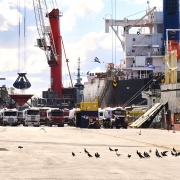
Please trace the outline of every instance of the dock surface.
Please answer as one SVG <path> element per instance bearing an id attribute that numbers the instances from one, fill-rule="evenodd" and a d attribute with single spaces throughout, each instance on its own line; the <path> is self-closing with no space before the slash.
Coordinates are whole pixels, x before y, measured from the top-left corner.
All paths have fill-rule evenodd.
<path id="1" fill-rule="evenodd" d="M 155 129 L 127 129 L 82 129 L 74 127 L 25 127 L 21 126 L 15 127 L 8 126 L 4 127 L 0 126 L 0 179 L 51 179 L 74 180 L 91 180 L 95 179 L 106 180 L 163 180 L 167 179 L 176 180 L 180 179 L 179 171 L 180 161 L 180 156 L 174 156 L 170 154 L 173 148 L 178 152 L 180 152 L 180 131 L 175 132 L 171 131 Z M 146 151 L 150 156 L 150 158 L 140 158 L 137 154 L 137 150 L 142 154 Z M 164 151 L 168 151 L 166 156 L 161 158 L 156 156 L 155 154 L 156 148 L 160 154 Z M 84 147 L 89 153 L 94 157 L 89 157 L 88 154 L 84 152 Z M 96 158 L 94 154 L 98 152 L 100 154 L 100 158 Z M 108 150 L 110 146 L 113 151 Z M 72 151 L 76 155 L 72 156 Z M 128 159 L 128 154 L 132 156 Z M 113 150 L 118 149 L 116 152 Z"/>

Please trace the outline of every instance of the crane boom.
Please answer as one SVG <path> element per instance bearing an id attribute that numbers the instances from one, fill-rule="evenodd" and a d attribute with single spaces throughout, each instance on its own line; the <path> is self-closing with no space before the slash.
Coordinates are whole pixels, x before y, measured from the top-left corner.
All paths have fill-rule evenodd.
<path id="1" fill-rule="evenodd" d="M 49 15 L 47 5 L 46 0 L 33 0 L 34 9 L 36 22 L 38 34 L 39 34 L 39 38 L 37 43 L 41 49 L 42 48 L 44 50 L 48 63 L 51 67 L 51 65 L 57 64 L 57 62 L 51 62 L 53 61 L 57 61 L 58 59 L 58 55 L 56 51 L 53 35 L 52 37 L 52 31 L 50 23 Z"/>

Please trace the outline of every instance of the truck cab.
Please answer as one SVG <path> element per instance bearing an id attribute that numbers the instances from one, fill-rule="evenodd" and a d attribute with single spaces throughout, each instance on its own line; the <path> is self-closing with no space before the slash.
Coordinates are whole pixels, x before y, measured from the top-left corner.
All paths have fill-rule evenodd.
<path id="1" fill-rule="evenodd" d="M 17 127 L 18 123 L 18 113 L 17 109 L 13 108 L 15 109 L 11 109 L 3 108 L 0 112 L 0 125 L 6 126 L 7 125 L 16 125 Z"/>
<path id="2" fill-rule="evenodd" d="M 49 107 L 42 107 L 38 109 L 40 110 L 40 125 L 46 125 L 47 117 L 47 111 L 51 108 Z"/>
<path id="3" fill-rule="evenodd" d="M 128 121 L 126 115 L 126 110 L 122 108 L 116 108 L 116 109 L 112 111 L 111 126 L 111 128 L 116 127 L 116 129 L 123 128 L 127 129 L 128 125 Z"/>
<path id="4" fill-rule="evenodd" d="M 23 122 L 23 126 L 27 126 L 31 125 L 36 126 L 40 126 L 40 110 L 37 108 L 30 108 L 23 110 L 23 116 L 24 120 Z"/>
<path id="5" fill-rule="evenodd" d="M 49 126 L 56 125 L 59 127 L 64 127 L 64 111 L 63 109 L 55 108 L 49 108 L 51 109 L 47 110 L 47 124 L 45 125 Z"/>

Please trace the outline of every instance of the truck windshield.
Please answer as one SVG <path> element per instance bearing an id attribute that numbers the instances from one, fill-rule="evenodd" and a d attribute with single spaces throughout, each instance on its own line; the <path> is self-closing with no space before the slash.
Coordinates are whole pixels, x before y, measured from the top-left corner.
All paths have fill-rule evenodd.
<path id="1" fill-rule="evenodd" d="M 126 111 L 122 110 L 115 110 L 114 113 L 116 115 L 125 115 L 126 113 Z"/>
<path id="2" fill-rule="evenodd" d="M 29 115 L 39 115 L 39 113 L 40 115 L 39 110 L 28 110 L 27 113 Z"/>
<path id="3" fill-rule="evenodd" d="M 4 116 L 17 116 L 17 112 L 4 112 Z"/>
<path id="4" fill-rule="evenodd" d="M 99 116 L 103 116 L 103 112 L 99 112 Z"/>
<path id="5" fill-rule="evenodd" d="M 58 111 L 54 112 L 56 111 L 51 111 L 51 116 L 63 116 L 63 112 L 62 111 Z"/>

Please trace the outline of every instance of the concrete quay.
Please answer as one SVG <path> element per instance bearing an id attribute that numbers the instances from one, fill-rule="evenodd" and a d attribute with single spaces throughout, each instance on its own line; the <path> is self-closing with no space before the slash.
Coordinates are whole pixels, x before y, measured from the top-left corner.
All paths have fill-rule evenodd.
<path id="1" fill-rule="evenodd" d="M 141 129 L 141 135 L 139 135 L 140 129 L 83 129 L 72 127 L 25 127 L 21 126 L 15 127 L 5 126 L 7 127 L 0 127 L 0 179 L 42 179 L 75 180 L 90 180 L 94 179 L 107 180 L 166 180 L 164 179 L 176 180 L 180 179 L 179 171 L 180 161 L 180 156 L 175 157 L 171 155 L 173 147 L 180 153 L 180 131 L 175 132 L 171 131 L 154 129 Z M 155 154 L 156 149 L 160 152 L 167 150 L 168 152 L 166 157 L 158 158 Z M 149 153 L 150 158 L 139 158 L 136 152 L 137 150 L 143 154 L 144 151 Z M 93 157 L 89 157 L 84 151 L 85 147 Z M 117 153 L 122 155 L 117 156 L 115 151 L 109 151 L 110 146 L 113 150 L 118 149 Z M 100 158 L 95 158 L 94 154 L 97 152 L 100 154 Z M 22 146 L 23 148 L 19 150 L 18 146 Z M 75 157 L 71 156 L 74 151 Z M 148 152 L 151 148 L 152 152 Z M 128 154 L 132 157 L 128 158 Z"/>

